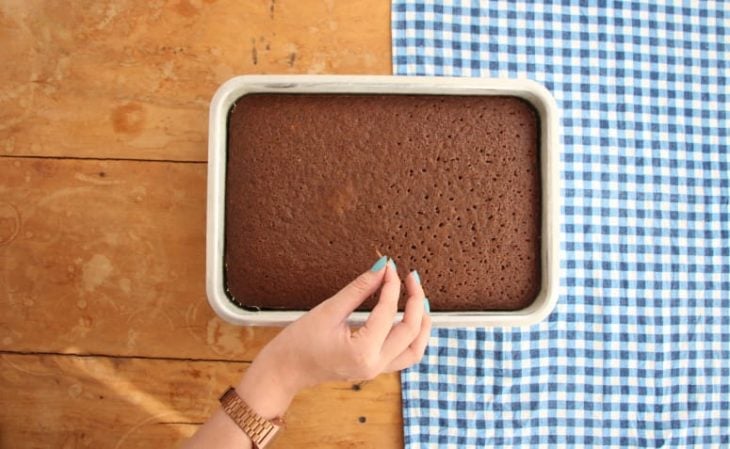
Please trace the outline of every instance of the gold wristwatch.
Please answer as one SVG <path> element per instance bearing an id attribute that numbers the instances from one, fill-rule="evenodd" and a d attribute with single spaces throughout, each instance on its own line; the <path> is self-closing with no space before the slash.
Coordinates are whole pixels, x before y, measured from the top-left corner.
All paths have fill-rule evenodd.
<path id="1" fill-rule="evenodd" d="M 251 440 L 255 449 L 263 449 L 272 441 L 283 425 L 283 421 L 279 418 L 270 421 L 260 416 L 253 410 L 242 400 L 233 387 L 230 387 L 220 398 L 220 402 L 224 411 L 243 431 Z"/>

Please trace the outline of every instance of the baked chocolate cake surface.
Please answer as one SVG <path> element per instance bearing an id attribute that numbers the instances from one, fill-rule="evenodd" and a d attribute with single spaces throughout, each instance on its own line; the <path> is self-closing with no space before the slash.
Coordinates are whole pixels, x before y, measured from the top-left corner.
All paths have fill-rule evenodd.
<path id="1" fill-rule="evenodd" d="M 521 98 L 504 96 L 251 94 L 240 98 L 230 112 L 226 179 L 225 274 L 227 292 L 239 304 L 266 309 L 307 310 L 333 294 L 372 264 L 378 251 L 395 259 L 402 277 L 417 268 L 433 310 L 518 310 L 530 305 L 540 290 L 541 276 L 540 253 L 541 189 L 539 167 L 539 119 L 533 107 Z"/>

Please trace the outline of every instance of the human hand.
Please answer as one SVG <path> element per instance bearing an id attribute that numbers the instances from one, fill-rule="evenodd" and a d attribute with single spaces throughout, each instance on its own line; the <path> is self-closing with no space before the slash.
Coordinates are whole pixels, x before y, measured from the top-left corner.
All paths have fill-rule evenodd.
<path id="1" fill-rule="evenodd" d="M 422 357 L 430 335 L 431 323 L 428 307 L 418 274 L 414 271 L 407 276 L 405 282 L 408 296 L 402 321 L 395 323 L 401 284 L 394 262 L 383 257 L 376 262 L 370 270 L 362 274 L 339 292 L 313 309 L 280 332 L 259 354 L 237 388 L 244 400 L 262 416 L 271 418 L 282 415 L 297 391 L 324 382 L 338 380 L 361 380 L 372 379 L 381 373 L 401 370 L 419 361 Z M 347 321 L 350 314 L 380 288 L 379 300 L 364 325 L 353 330 Z"/>

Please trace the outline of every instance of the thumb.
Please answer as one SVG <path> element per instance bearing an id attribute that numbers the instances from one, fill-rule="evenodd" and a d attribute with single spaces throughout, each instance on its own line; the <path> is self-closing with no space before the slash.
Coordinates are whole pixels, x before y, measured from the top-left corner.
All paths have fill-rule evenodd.
<path id="1" fill-rule="evenodd" d="M 369 297 L 376 292 L 383 283 L 386 270 L 391 268 L 387 256 L 383 256 L 373 264 L 370 270 L 363 273 L 324 303 L 323 304 L 334 317 L 343 321 L 359 306 Z"/>

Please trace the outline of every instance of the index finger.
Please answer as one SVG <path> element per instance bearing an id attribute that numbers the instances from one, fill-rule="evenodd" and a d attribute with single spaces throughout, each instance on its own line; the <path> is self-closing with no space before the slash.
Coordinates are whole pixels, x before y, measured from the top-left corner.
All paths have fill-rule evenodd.
<path id="1" fill-rule="evenodd" d="M 322 303 L 318 307 L 327 309 L 327 314 L 334 317 L 339 321 L 345 322 L 350 314 L 368 298 L 375 293 L 382 284 L 386 270 L 387 258 L 383 255 L 367 272 L 363 273 L 337 293 L 332 297 Z"/>
<path id="2" fill-rule="evenodd" d="M 392 258 L 388 263 L 379 299 L 363 327 L 359 329 L 358 333 L 363 337 L 367 339 L 378 348 L 381 348 L 394 323 L 396 317 L 401 286 L 401 281 L 399 277 Z"/>

